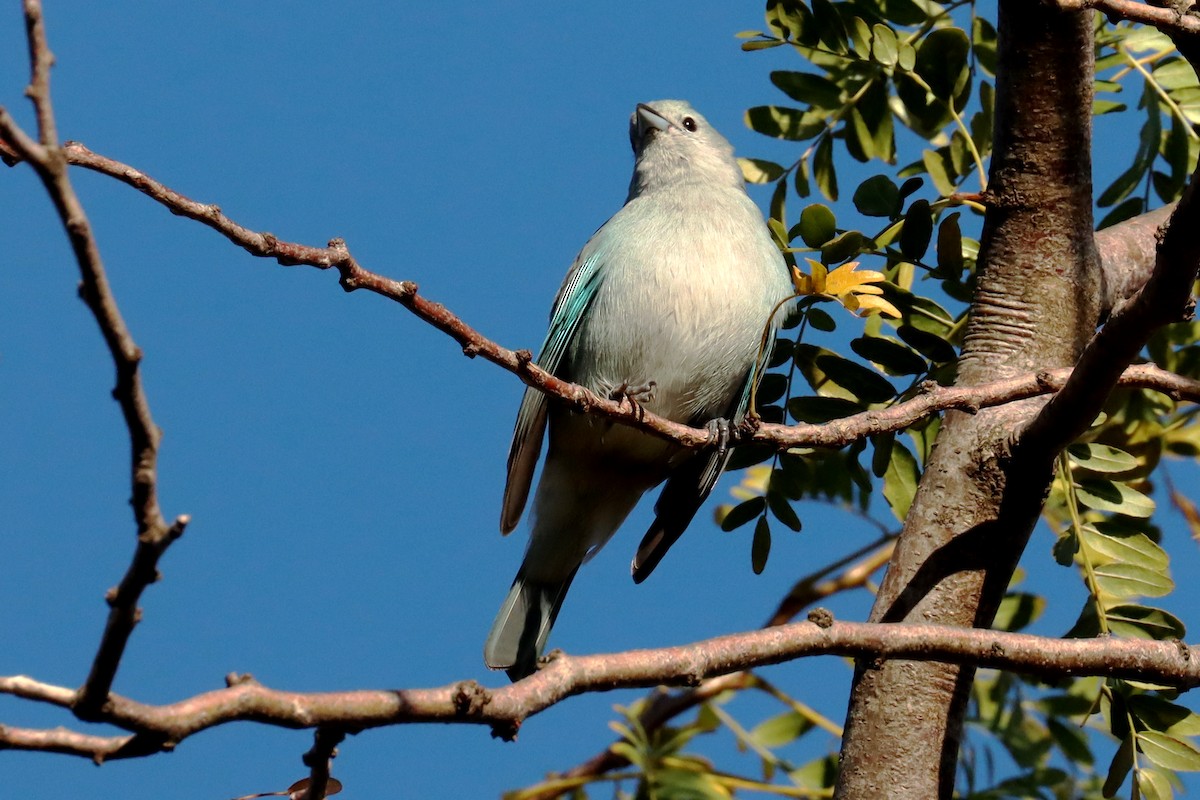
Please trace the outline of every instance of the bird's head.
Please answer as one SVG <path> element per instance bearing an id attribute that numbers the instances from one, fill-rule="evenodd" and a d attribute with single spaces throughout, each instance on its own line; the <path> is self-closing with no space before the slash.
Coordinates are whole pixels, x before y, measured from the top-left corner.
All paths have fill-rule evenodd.
<path id="1" fill-rule="evenodd" d="M 662 100 L 638 105 L 630 119 L 630 138 L 635 157 L 635 167 L 630 194 L 639 194 L 649 189 L 668 188 L 691 182 L 742 187 L 743 179 L 729 142 L 686 102 L 678 100 Z"/>

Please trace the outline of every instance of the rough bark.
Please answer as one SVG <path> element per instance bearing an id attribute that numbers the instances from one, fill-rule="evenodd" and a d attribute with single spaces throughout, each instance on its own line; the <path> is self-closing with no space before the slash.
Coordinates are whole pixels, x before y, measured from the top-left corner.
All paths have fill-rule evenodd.
<path id="1" fill-rule="evenodd" d="M 971 311 L 958 377 L 959 385 L 972 385 L 1032 370 L 1072 365 L 1095 330 L 1103 302 L 1092 220 L 1090 145 L 1093 46 L 1091 14 L 1057 12 L 1033 0 L 1000 0 L 995 145 L 980 258 L 979 287 Z M 977 413 L 948 412 L 871 616 L 872 621 L 988 626 L 1037 518 L 1052 473 L 1045 453 L 1024 452 L 1013 458 L 1012 435 L 1035 414 L 1043 401 L 1032 399 Z M 974 670 L 956 665 L 891 661 L 858 664 L 848 714 L 837 793 L 839 798 L 948 798 L 952 795 L 962 722 Z"/>

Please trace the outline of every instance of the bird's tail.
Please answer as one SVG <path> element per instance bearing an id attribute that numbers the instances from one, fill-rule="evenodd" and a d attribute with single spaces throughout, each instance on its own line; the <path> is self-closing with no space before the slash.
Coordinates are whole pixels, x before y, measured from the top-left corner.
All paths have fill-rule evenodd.
<path id="1" fill-rule="evenodd" d="M 514 682 L 533 673 L 548 638 L 550 631 L 578 567 L 561 580 L 547 582 L 527 579 L 523 565 L 517 575 L 508 594 L 499 611 L 485 643 L 484 656 L 486 665 L 493 669 L 504 669 Z"/>

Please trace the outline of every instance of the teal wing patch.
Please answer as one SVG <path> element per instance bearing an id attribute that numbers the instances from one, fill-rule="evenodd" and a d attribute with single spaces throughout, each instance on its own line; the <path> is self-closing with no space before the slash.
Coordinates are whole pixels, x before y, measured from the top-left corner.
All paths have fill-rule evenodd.
<path id="1" fill-rule="evenodd" d="M 533 387 L 527 387 L 518 413 L 508 458 L 507 479 L 502 507 L 501 528 L 503 533 L 510 533 L 518 523 L 528 498 L 535 466 L 539 456 L 547 422 L 547 396 Z M 594 253 L 573 270 L 559 293 L 552 312 L 549 330 L 535 363 L 548 372 L 557 375 L 565 354 L 601 283 L 600 253 Z"/>

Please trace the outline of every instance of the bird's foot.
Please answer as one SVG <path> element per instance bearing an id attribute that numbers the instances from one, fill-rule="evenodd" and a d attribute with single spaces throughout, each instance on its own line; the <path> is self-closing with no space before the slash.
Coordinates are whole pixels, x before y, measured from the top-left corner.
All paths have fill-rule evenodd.
<path id="1" fill-rule="evenodd" d="M 731 437 L 731 424 L 729 420 L 722 418 L 718 418 L 709 421 L 706 425 L 706 429 L 715 448 L 717 459 L 723 458 L 728 450 Z"/>
<path id="2" fill-rule="evenodd" d="M 639 419 L 644 415 L 644 404 L 654 401 L 657 385 L 656 381 L 649 381 L 643 385 L 631 386 L 628 382 L 624 382 L 610 392 L 610 398 L 619 402 L 627 400 Z"/>

